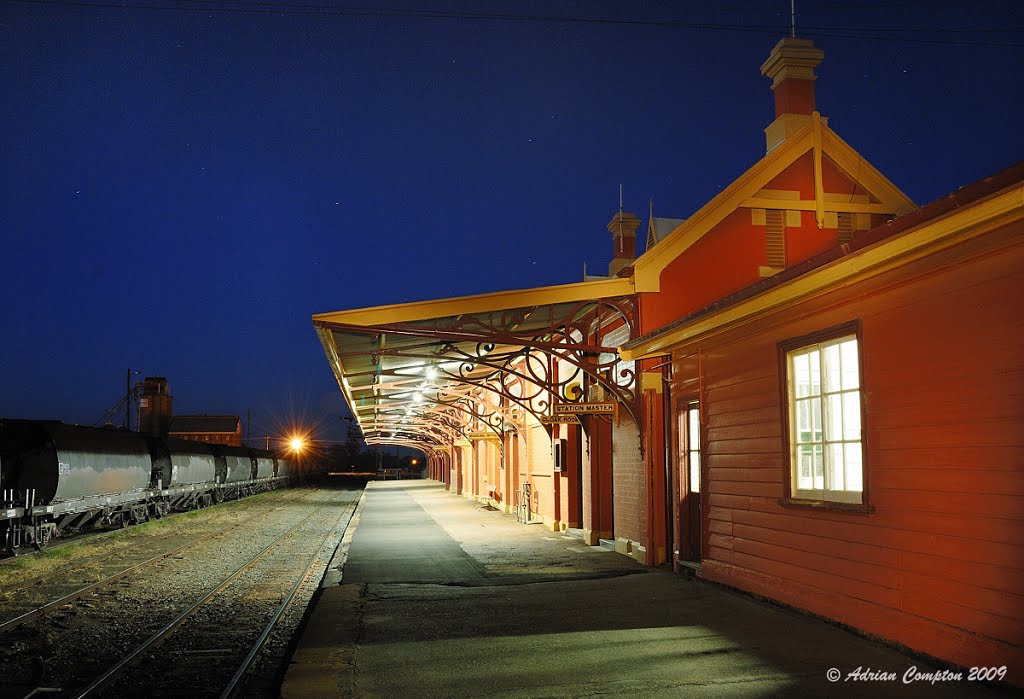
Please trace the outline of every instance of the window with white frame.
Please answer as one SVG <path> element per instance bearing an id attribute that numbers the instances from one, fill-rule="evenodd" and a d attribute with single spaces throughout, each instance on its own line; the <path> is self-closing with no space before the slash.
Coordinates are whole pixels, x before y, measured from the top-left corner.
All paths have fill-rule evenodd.
<path id="1" fill-rule="evenodd" d="M 849 333 L 785 350 L 788 396 L 789 463 L 793 498 L 862 504 L 864 485 L 864 454 L 862 435 L 862 410 L 860 376 L 860 351 L 857 334 Z"/>
<path id="2" fill-rule="evenodd" d="M 694 401 L 688 404 L 686 411 L 686 455 L 689 472 L 689 490 L 694 493 L 700 492 L 700 437 L 699 404 Z"/>

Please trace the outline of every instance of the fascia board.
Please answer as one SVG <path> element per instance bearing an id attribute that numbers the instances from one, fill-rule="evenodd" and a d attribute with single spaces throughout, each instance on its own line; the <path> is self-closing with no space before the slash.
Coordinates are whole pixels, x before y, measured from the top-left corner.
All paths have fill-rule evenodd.
<path id="1" fill-rule="evenodd" d="M 615 278 L 611 279 L 518 290 L 503 291 L 471 296 L 437 299 L 425 301 L 348 310 L 313 315 L 312 319 L 315 326 L 324 323 L 335 323 L 370 326 L 448 317 L 466 314 L 504 310 L 516 308 L 629 295 L 635 292 L 632 278 Z"/>

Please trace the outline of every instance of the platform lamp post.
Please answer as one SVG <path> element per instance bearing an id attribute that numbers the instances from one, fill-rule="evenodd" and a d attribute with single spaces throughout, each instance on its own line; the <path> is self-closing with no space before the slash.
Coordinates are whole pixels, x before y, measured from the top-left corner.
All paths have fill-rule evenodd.
<path id="1" fill-rule="evenodd" d="M 289 444 L 290 448 L 295 457 L 296 467 L 298 473 L 300 485 L 303 481 L 303 471 L 301 463 L 302 461 L 302 453 L 305 448 L 306 444 L 305 440 L 299 436 L 294 436 L 290 439 Z"/>

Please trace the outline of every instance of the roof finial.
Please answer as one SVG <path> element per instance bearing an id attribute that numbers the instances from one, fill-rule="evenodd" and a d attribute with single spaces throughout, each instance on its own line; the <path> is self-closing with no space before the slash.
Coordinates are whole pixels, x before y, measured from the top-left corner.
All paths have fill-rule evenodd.
<path id="1" fill-rule="evenodd" d="M 795 0 L 791 0 L 791 38 L 795 38 L 795 25 L 796 21 L 795 4 Z"/>
<path id="2" fill-rule="evenodd" d="M 619 189 L 619 221 L 618 225 L 619 229 L 619 252 L 622 252 L 623 248 L 622 223 L 623 205 L 623 186 L 620 182 Z"/>

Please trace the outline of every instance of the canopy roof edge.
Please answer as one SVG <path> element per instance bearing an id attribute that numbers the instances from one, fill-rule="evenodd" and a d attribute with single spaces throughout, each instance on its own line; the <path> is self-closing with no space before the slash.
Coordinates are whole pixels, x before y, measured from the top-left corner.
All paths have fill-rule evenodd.
<path id="1" fill-rule="evenodd" d="M 634 290 L 632 277 L 610 279 L 517 290 L 510 290 L 470 296 L 456 297 L 315 314 L 311 317 L 315 327 L 325 323 L 340 323 L 354 325 L 373 325 L 403 322 L 455 316 L 463 314 L 490 311 L 497 311 L 530 306 L 632 295 Z"/>

